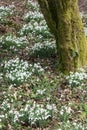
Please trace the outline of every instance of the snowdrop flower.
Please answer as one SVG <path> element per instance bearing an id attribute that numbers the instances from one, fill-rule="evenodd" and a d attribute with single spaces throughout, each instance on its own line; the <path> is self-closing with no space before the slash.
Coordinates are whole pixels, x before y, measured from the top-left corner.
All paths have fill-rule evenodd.
<path id="1" fill-rule="evenodd" d="M 39 89 L 38 88 L 36 95 L 40 94 L 41 95 L 45 94 L 46 89 L 41 90 Z"/>
<path id="2" fill-rule="evenodd" d="M 52 105 L 47 104 L 46 107 L 48 110 L 52 110 L 53 109 Z"/>
<path id="3" fill-rule="evenodd" d="M 60 112 L 61 116 L 62 114 L 63 116 L 64 112 L 63 108 Z"/>
<path id="4" fill-rule="evenodd" d="M 44 69 L 42 68 L 40 64 L 36 63 L 34 65 L 30 64 L 26 61 L 21 60 L 17 57 L 15 58 L 10 60 L 6 62 L 6 60 L 4 64 L 5 64 L 4 67 L 6 73 L 5 76 L 9 81 L 10 79 L 10 81 L 14 87 L 14 83 L 16 87 L 17 83 L 19 85 L 22 83 L 27 81 L 29 77 L 30 78 L 33 74 L 36 74 L 43 73 Z"/>
<path id="5" fill-rule="evenodd" d="M 74 87 L 77 86 L 83 86 L 85 78 L 86 79 L 87 79 L 87 75 L 83 69 L 78 70 L 80 71 L 73 73 L 74 72 L 70 72 L 70 75 L 66 77 L 67 81 L 68 81 L 69 85 L 73 87 L 74 85 Z"/>

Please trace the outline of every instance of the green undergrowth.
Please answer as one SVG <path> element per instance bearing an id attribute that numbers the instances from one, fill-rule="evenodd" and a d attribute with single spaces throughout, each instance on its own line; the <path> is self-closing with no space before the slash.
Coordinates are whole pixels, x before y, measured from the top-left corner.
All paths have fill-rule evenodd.
<path id="1" fill-rule="evenodd" d="M 24 7 L 24 12 L 21 10 L 20 12 L 20 5 L 7 5 L 2 6 L 0 2 L 0 17 L 1 23 L 6 30 L 2 30 L 2 25 L 0 29 L 0 88 L 0 130 L 87 130 L 87 80 L 86 82 L 87 76 L 86 69 L 79 69 L 76 73 L 70 72 L 67 76 L 60 73 L 56 72 L 56 50 L 55 39 L 49 30 L 47 26 L 43 16 L 39 9 L 39 6 L 37 2 L 29 0 L 26 5 L 26 1 L 21 2 L 21 8 Z M 19 27 L 12 25 L 8 25 L 9 21 L 16 24 L 21 27 Z M 22 12 L 23 16 L 19 13 Z"/>

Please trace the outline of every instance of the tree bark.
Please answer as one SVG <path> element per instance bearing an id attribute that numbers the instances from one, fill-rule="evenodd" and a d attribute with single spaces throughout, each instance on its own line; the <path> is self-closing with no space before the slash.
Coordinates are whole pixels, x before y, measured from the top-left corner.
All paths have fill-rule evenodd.
<path id="1" fill-rule="evenodd" d="M 66 74 L 67 73 L 71 71 L 75 71 L 76 69 L 81 67 L 85 65 L 86 65 L 87 61 L 87 43 L 86 38 L 84 32 L 83 25 L 81 20 L 79 11 L 78 6 L 78 0 L 38 0 L 39 4 L 40 4 L 41 10 L 43 14 L 48 26 L 53 34 L 54 34 L 56 41 L 57 50 L 58 54 L 58 69 L 62 72 Z"/>

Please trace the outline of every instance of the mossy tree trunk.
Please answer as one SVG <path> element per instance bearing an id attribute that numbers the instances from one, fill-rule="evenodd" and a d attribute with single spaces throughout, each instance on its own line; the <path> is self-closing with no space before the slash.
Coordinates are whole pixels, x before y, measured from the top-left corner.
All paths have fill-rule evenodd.
<path id="1" fill-rule="evenodd" d="M 53 34 L 54 34 L 56 41 L 57 50 L 58 54 L 58 69 L 64 73 L 68 73 L 70 71 L 74 71 L 78 68 L 84 66 L 82 65 L 86 65 L 87 57 L 87 44 L 82 23 L 80 16 L 79 10 L 78 7 L 78 0 L 38 0 L 38 2 L 41 8 L 41 10 L 44 16 L 48 26 Z"/>

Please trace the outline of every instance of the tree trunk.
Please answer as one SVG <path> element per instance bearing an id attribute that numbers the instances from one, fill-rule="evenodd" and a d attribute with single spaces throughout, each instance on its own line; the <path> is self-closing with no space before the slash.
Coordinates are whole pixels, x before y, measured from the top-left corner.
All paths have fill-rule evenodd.
<path id="1" fill-rule="evenodd" d="M 56 43 L 58 55 L 58 69 L 64 73 L 68 73 L 70 71 L 74 71 L 78 68 L 83 67 L 81 66 L 86 65 L 87 51 L 87 44 L 82 23 L 80 16 L 79 10 L 78 7 L 78 0 L 38 0 L 39 3 L 43 14 L 48 25 L 51 31 L 54 35 L 56 39 Z"/>

